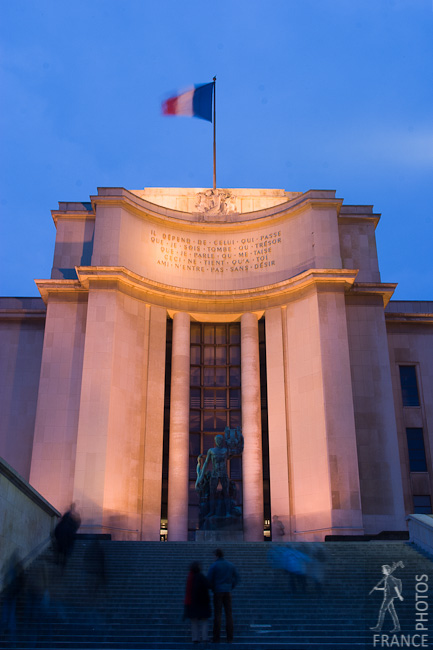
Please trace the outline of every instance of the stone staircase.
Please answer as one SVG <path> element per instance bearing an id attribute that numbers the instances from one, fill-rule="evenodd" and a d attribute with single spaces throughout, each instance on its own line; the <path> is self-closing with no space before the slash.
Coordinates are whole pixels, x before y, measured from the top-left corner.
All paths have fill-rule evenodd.
<path id="1" fill-rule="evenodd" d="M 0 635 L 0 648 L 101 649 L 183 649 L 195 647 L 191 642 L 189 621 L 183 621 L 183 600 L 188 566 L 194 560 L 199 560 L 205 572 L 213 561 L 213 546 L 208 544 L 100 541 L 104 553 L 107 579 L 105 586 L 97 586 L 94 579 L 86 570 L 85 559 L 91 540 L 78 540 L 64 572 L 53 562 L 52 554 L 48 552 L 28 569 L 28 574 L 39 571 L 42 561 L 47 568 L 50 598 L 41 609 L 34 611 L 21 597 L 18 603 L 16 640 L 7 634 Z M 237 566 L 242 580 L 233 593 L 235 639 L 232 645 L 240 650 L 331 649 L 373 648 L 373 632 L 368 628 L 376 623 L 383 592 L 368 593 L 382 577 L 381 566 L 402 560 L 404 568 L 398 568 L 394 575 L 402 580 L 404 601 L 395 601 L 402 635 L 415 635 L 415 575 L 427 574 L 433 599 L 433 562 L 406 542 L 369 542 L 331 542 L 324 545 L 327 557 L 325 582 L 322 593 L 317 592 L 312 581 L 305 590 L 294 593 L 288 573 L 269 564 L 269 550 L 277 545 L 265 543 L 221 544 L 227 558 Z M 390 617 L 387 613 L 382 634 L 389 634 L 388 645 L 392 641 Z M 297 544 L 296 548 L 311 551 L 315 544 Z M 433 607 L 432 613 L 430 644 L 433 637 Z M 221 636 L 224 640 L 224 616 Z M 385 647 L 378 641 L 376 647 Z"/>

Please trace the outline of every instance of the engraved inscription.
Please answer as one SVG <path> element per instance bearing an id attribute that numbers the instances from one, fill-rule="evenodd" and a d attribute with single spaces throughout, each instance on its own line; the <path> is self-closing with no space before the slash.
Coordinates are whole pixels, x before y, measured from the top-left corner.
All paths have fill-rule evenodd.
<path id="1" fill-rule="evenodd" d="M 199 238 L 195 236 L 181 236 L 164 231 L 158 232 L 152 228 L 150 232 L 149 243 L 153 258 L 158 266 L 174 270 L 185 271 L 193 273 L 224 274 L 230 274 L 242 272 L 259 272 L 278 265 L 278 253 L 282 245 L 282 236 L 280 230 L 268 231 L 246 237 L 237 235 L 232 238 L 219 238 L 214 234 L 205 238 Z"/>

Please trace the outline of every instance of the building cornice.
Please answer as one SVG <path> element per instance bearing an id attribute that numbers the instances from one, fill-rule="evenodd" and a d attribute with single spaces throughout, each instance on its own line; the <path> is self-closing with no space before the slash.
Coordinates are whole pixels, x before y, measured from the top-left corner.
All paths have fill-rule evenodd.
<path id="1" fill-rule="evenodd" d="M 338 217 L 338 223 L 344 225 L 352 225 L 356 223 L 364 224 L 367 223 L 372 223 L 376 229 L 380 219 L 380 214 L 363 215 L 357 214 L 341 214 L 341 211 Z"/>
<path id="2" fill-rule="evenodd" d="M 213 290 L 190 289 L 168 285 L 141 276 L 123 267 L 95 267 L 76 267 L 77 280 L 35 280 L 36 284 L 45 303 L 50 299 L 85 301 L 91 288 L 123 291 L 149 303 L 163 306 L 171 310 L 183 310 L 205 312 L 239 312 L 260 310 L 289 303 L 303 293 L 312 289 L 330 291 L 342 290 L 350 297 L 381 297 L 384 305 L 388 304 L 397 286 L 395 283 L 355 283 L 358 270 L 336 269 L 310 269 L 284 281 L 249 289 Z M 396 322 L 413 321 L 427 322 L 433 315 L 428 313 L 422 317 L 418 314 L 386 314 L 387 320 Z"/>
<path id="3" fill-rule="evenodd" d="M 66 280 L 36 279 L 35 282 L 43 300 L 47 305 L 48 298 L 52 298 L 67 301 L 80 301 L 87 300 L 88 292 L 85 288 L 83 288 L 79 280 Z"/>
<path id="4" fill-rule="evenodd" d="M 339 213 L 343 200 L 334 197 L 334 191 L 310 190 L 299 196 L 272 207 L 252 212 L 227 214 L 222 222 L 220 214 L 215 221 L 205 220 L 201 213 L 182 212 L 152 203 L 123 188 L 98 188 L 100 194 L 90 197 L 94 211 L 100 206 L 123 207 L 131 213 L 154 222 L 167 222 L 167 219 L 171 219 L 186 229 L 214 230 L 220 228 L 226 230 L 245 230 L 253 224 L 256 228 L 259 222 L 264 225 L 270 222 L 274 223 L 301 212 L 309 208 L 320 209 L 334 208 Z"/>
<path id="5" fill-rule="evenodd" d="M 123 267 L 76 267 L 78 280 L 35 280 L 44 302 L 47 302 L 49 298 L 67 300 L 85 299 L 89 290 L 94 288 L 111 290 L 115 289 L 128 293 L 152 304 L 164 306 L 168 309 L 204 312 L 234 312 L 255 311 L 285 304 L 297 298 L 300 294 L 310 290 L 348 291 L 353 285 L 358 270 L 326 269 L 311 269 L 284 281 L 252 289 L 216 290 L 205 291 L 196 289 L 187 289 L 168 285 L 145 278 Z"/>
<path id="6" fill-rule="evenodd" d="M 338 217 L 339 224 L 346 225 L 372 223 L 375 229 L 379 222 L 381 215 L 380 213 L 373 213 L 373 205 L 350 205 L 346 204 L 341 207 Z"/>
<path id="7" fill-rule="evenodd" d="M 255 311 L 285 304 L 298 297 L 302 293 L 312 290 L 348 291 L 352 286 L 357 275 L 357 270 L 325 269 L 312 269 L 284 281 L 252 289 L 216 290 L 205 291 L 196 289 L 187 289 L 168 285 L 145 278 L 123 267 L 76 267 L 78 281 L 53 280 L 37 281 L 37 285 L 45 302 L 52 295 L 62 295 L 86 292 L 92 289 L 117 289 L 153 304 L 160 305 L 172 310 L 186 310 L 196 312 L 215 312 L 219 313 Z"/>
<path id="8" fill-rule="evenodd" d="M 397 286 L 397 283 L 355 283 L 348 293 L 349 296 L 378 296 L 382 297 L 384 308 L 391 299 L 394 292 Z"/>
<path id="9" fill-rule="evenodd" d="M 389 313 L 385 312 L 385 320 L 387 324 L 400 323 L 404 323 L 424 325 L 429 325 L 433 324 L 433 313 Z"/>
<path id="10" fill-rule="evenodd" d="M 86 219 L 95 219 L 95 213 L 90 202 L 59 202 L 59 209 L 50 211 L 56 227 L 58 218 L 71 219 L 77 219 L 81 220 Z"/>
<path id="11" fill-rule="evenodd" d="M 184 212 L 153 203 L 141 197 L 137 193 L 121 187 L 117 188 L 105 188 L 98 188 L 98 194 L 91 196 L 89 203 L 67 202 L 59 202 L 59 209 L 50 211 L 56 226 L 59 219 L 78 220 L 89 220 L 95 219 L 97 206 L 103 206 L 122 207 L 136 216 L 158 223 L 171 219 L 186 229 L 194 229 L 211 230 L 218 227 L 230 230 L 245 230 L 253 223 L 256 228 L 260 221 L 265 225 L 270 222 L 277 223 L 289 216 L 293 216 L 308 209 L 328 209 L 334 207 L 338 216 L 339 223 L 345 225 L 352 225 L 356 223 L 372 223 L 376 228 L 381 215 L 373 212 L 373 205 L 343 205 L 343 199 L 335 198 L 335 190 L 310 190 L 271 207 L 250 212 L 219 215 L 212 221 L 212 217 L 208 218 L 197 212 Z"/>
<path id="12" fill-rule="evenodd" d="M 70 211 L 52 210 L 51 213 L 52 218 L 56 226 L 59 219 L 70 220 L 95 220 L 96 216 L 95 212 L 91 211 Z"/>
<path id="13" fill-rule="evenodd" d="M 0 309 L 0 320 L 6 320 L 11 321 L 24 320 L 28 321 L 31 320 L 35 321 L 42 320 L 46 320 L 46 310 L 18 309 Z"/>

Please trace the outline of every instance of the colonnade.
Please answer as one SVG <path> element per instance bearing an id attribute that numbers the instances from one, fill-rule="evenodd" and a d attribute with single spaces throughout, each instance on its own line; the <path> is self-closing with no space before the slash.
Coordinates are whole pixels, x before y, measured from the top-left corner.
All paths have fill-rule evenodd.
<path id="1" fill-rule="evenodd" d="M 189 460 L 189 405 L 190 343 L 190 315 L 184 312 L 176 312 L 173 319 L 171 393 L 169 459 L 168 508 L 168 532 L 170 541 L 186 541 L 188 534 L 188 482 Z M 245 440 L 243 456 L 243 520 L 245 541 L 263 541 L 263 490 L 261 424 L 258 322 L 257 316 L 252 313 L 244 313 L 241 318 L 241 337 L 242 429 Z"/>

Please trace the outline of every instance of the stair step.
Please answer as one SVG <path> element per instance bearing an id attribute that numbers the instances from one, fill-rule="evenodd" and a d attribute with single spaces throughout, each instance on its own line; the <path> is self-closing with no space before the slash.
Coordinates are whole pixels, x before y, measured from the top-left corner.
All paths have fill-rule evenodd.
<path id="1" fill-rule="evenodd" d="M 41 607 L 35 617 L 39 625 L 29 619 L 30 606 L 23 596 L 18 600 L 16 648 L 24 650 L 31 648 L 83 650 L 183 650 L 200 647 L 190 642 L 190 621 L 183 621 L 183 602 L 187 572 L 192 561 L 199 560 L 206 571 L 213 560 L 213 545 L 182 543 L 100 541 L 106 564 L 106 582 L 94 593 L 94 580 L 86 571 L 85 555 L 91 541 L 79 538 L 63 572 L 55 563 L 49 550 L 28 569 L 28 577 L 44 563 L 49 584 L 50 600 L 46 608 Z M 404 601 L 395 603 L 403 635 L 413 634 L 415 629 L 415 575 L 427 574 L 433 585 L 433 562 L 406 542 L 374 542 L 330 542 L 323 545 L 326 552 L 326 577 L 321 595 L 309 580 L 305 591 L 292 592 L 293 585 L 289 575 L 269 563 L 269 551 L 294 546 L 263 543 L 221 544 L 227 558 L 237 566 L 242 580 L 232 595 L 236 638 L 231 648 L 241 650 L 313 650 L 337 648 L 343 650 L 373 647 L 373 633 L 369 628 L 376 623 L 384 592 L 368 593 L 382 577 L 381 565 L 403 560 L 404 565 L 395 575 L 402 580 Z M 11 635 L 4 632 L 0 637 L 0 649 L 10 649 L 13 642 Z M 383 633 L 390 635 L 391 619 L 387 613 Z M 295 545 L 308 553 L 316 544 Z"/>

